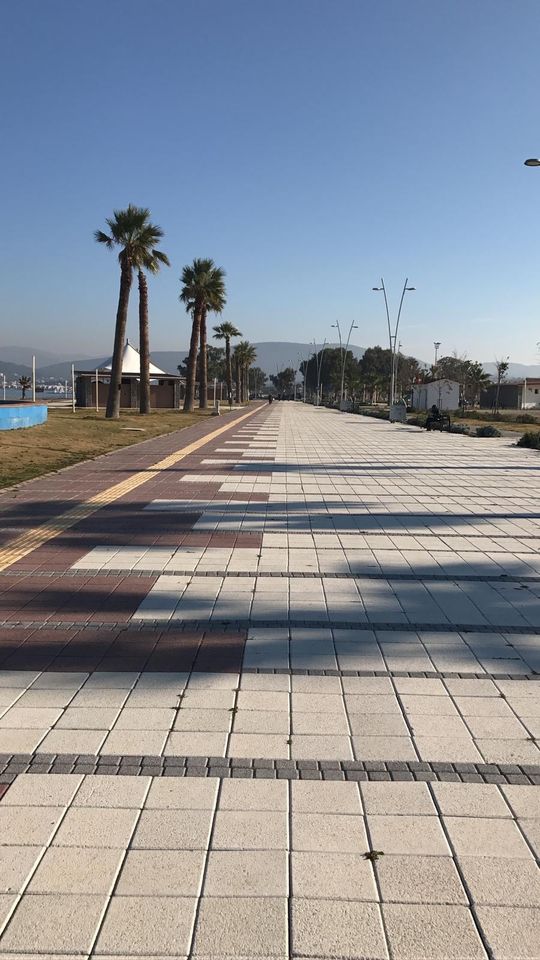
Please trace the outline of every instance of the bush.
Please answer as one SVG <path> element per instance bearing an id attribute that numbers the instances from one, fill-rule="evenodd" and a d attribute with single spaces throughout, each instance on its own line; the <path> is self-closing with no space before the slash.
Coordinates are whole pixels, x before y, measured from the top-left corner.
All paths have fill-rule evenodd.
<path id="1" fill-rule="evenodd" d="M 385 420 L 389 420 L 389 411 L 384 409 L 378 408 L 364 408 L 360 407 L 358 413 L 365 416 L 369 416 L 378 419 Z"/>
<path id="2" fill-rule="evenodd" d="M 453 422 L 450 426 L 449 432 L 455 434 L 470 435 L 470 430 L 468 426 L 454 423 Z"/>
<path id="3" fill-rule="evenodd" d="M 517 447 L 523 447 L 527 448 L 540 450 L 540 432 L 532 431 L 524 433 L 517 443 Z"/>
<path id="4" fill-rule="evenodd" d="M 412 416 L 407 419 L 407 424 L 421 427 L 425 427 L 426 418 L 421 416 Z"/>
<path id="5" fill-rule="evenodd" d="M 485 426 L 476 428 L 476 437 L 486 437 L 490 438 L 499 437 L 502 435 L 500 431 L 494 427 L 489 425 Z"/>
<path id="6" fill-rule="evenodd" d="M 521 414 L 515 416 L 514 421 L 518 423 L 530 424 L 534 423 L 538 424 L 538 419 L 534 416 L 530 414 Z"/>

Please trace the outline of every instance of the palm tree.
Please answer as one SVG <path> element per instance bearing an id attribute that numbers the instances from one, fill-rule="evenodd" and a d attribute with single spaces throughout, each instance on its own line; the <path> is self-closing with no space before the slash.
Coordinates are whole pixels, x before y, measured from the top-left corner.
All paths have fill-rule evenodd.
<path id="1" fill-rule="evenodd" d="M 237 385 L 237 399 L 242 403 L 249 399 L 248 380 L 249 369 L 256 358 L 256 350 L 254 346 L 247 341 L 241 341 L 235 348 L 234 354 L 236 363 L 237 377 L 236 375 Z"/>
<path id="2" fill-rule="evenodd" d="M 156 249 L 150 249 L 142 258 L 141 262 L 137 263 L 138 269 L 139 304 L 139 336 L 140 358 L 140 383 L 139 410 L 141 414 L 147 414 L 151 412 L 150 393 L 150 359 L 149 336 L 148 299 L 148 285 L 145 270 L 152 274 L 158 273 L 161 265 L 171 266 L 168 257 L 162 252 Z M 156 231 L 160 229 L 156 227 Z"/>
<path id="3" fill-rule="evenodd" d="M 231 351 L 231 339 L 241 336 L 241 332 L 231 323 L 226 321 L 213 328 L 215 339 L 221 340 L 225 340 L 226 371 L 227 391 L 229 406 L 232 406 L 232 374 Z"/>
<path id="4" fill-rule="evenodd" d="M 184 266 L 181 278 L 183 286 L 179 299 L 186 304 L 186 310 L 192 314 L 192 328 L 189 354 L 187 363 L 186 392 L 184 403 L 184 411 L 193 411 L 194 407 L 197 360 L 199 341 L 201 346 L 199 403 L 202 408 L 207 407 L 206 316 L 208 311 L 221 312 L 226 302 L 226 295 L 224 279 L 226 273 L 221 267 L 216 267 L 213 260 L 196 258 L 191 265 Z"/>
<path id="5" fill-rule="evenodd" d="M 32 377 L 24 375 L 18 379 L 18 384 L 22 391 L 21 398 L 23 401 L 26 397 L 26 392 L 32 385 Z"/>
<path id="6" fill-rule="evenodd" d="M 109 228 L 109 234 L 97 229 L 94 234 L 96 241 L 105 244 L 110 250 L 116 246 L 121 248 L 118 255 L 121 273 L 119 297 L 116 318 L 115 334 L 110 382 L 106 413 L 106 418 L 118 418 L 120 413 L 120 399 L 122 376 L 122 356 L 127 324 L 129 298 L 134 268 L 148 267 L 149 260 L 158 252 L 154 248 L 163 235 L 161 229 L 150 222 L 150 210 L 130 204 L 127 209 L 114 211 L 113 217 L 106 221 Z M 164 262 L 162 258 L 164 254 L 159 254 L 159 262 Z M 141 369 L 143 364 L 143 359 L 141 355 Z"/>

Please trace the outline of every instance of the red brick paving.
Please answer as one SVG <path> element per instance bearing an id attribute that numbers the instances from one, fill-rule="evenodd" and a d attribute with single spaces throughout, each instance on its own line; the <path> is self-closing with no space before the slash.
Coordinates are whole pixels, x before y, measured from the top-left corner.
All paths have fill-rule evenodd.
<path id="1" fill-rule="evenodd" d="M 259 503 L 268 502 L 268 494 L 220 494 L 220 483 L 180 483 L 180 478 L 191 474 L 219 474 L 225 481 L 233 471 L 200 461 L 215 456 L 215 448 L 223 443 L 226 433 L 176 465 L 151 478 L 148 482 L 27 555 L 0 576 L 0 621 L 26 621 L 80 624 L 74 627 L 0 628 L 0 669 L 87 671 L 99 670 L 208 671 L 236 671 L 240 668 L 247 631 L 217 633 L 192 630 L 130 629 L 127 623 L 157 578 L 146 576 L 84 574 L 61 576 L 94 546 L 136 544 L 140 546 L 261 547 L 262 534 L 254 532 L 192 530 L 201 511 L 173 515 L 142 510 L 153 499 L 191 499 L 205 501 L 247 500 Z M 0 493 L 0 544 L 6 544 L 21 532 L 42 523 L 135 472 L 149 468 L 165 456 L 214 430 L 217 422 L 209 419 L 185 430 L 139 444 Z M 111 625 L 92 629 L 92 620 Z M 269 410 L 262 405 L 257 421 Z M 238 417 L 229 420 L 231 432 Z M 250 478 L 256 478 L 258 471 L 249 471 Z"/>
<path id="2" fill-rule="evenodd" d="M 173 630 L 153 629 L 137 630 L 122 627 L 89 629 L 79 628 L 49 630 L 32 628 L 0 628 L 0 670 L 45 670 L 78 672 L 105 671 L 137 671 L 148 670 L 160 672 L 197 670 L 207 672 L 221 671 L 232 672 L 239 670 L 247 634 L 246 630 L 224 632 L 197 630 Z"/>

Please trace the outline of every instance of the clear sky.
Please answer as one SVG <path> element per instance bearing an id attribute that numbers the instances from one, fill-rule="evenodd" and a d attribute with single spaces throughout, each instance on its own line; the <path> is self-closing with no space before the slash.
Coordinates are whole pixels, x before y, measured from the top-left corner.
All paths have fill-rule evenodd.
<path id="1" fill-rule="evenodd" d="M 97 356 L 111 351 L 118 282 L 116 258 L 92 240 L 114 208 L 133 203 L 149 207 L 166 234 L 163 244 L 173 266 L 150 283 L 153 349 L 184 349 L 188 343 L 188 321 L 178 299 L 180 267 L 195 256 L 210 256 L 228 272 L 227 316 L 252 340 L 323 340 L 335 319 L 359 324 L 353 342 L 363 346 L 385 341 L 383 302 L 371 289 L 383 274 L 394 304 L 406 274 L 417 289 L 406 302 L 401 339 L 405 351 L 430 360 L 434 338 L 442 342 L 441 354 L 458 350 L 486 362 L 505 354 L 515 361 L 538 363 L 540 288 L 540 170 L 523 168 L 523 159 L 540 153 L 539 94 L 540 4 L 535 0 L 227 0 L 3 0 L 0 47 L 2 207 L 2 342 Z M 136 290 L 130 309 L 130 332 L 136 342 Z"/>

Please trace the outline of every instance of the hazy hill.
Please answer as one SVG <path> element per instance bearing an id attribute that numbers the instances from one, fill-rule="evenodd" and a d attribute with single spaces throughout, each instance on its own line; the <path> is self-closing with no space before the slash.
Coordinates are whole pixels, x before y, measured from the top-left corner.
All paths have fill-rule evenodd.
<path id="1" fill-rule="evenodd" d="M 55 364 L 62 361 L 71 363 L 71 358 L 64 354 L 60 354 L 37 348 L 14 346 L 8 346 L 4 347 L 0 347 L 0 362 L 3 366 L 6 362 L 16 365 L 18 370 L 23 364 L 31 369 L 32 363 L 32 357 L 35 353 L 37 368 L 50 364 Z"/>
<path id="2" fill-rule="evenodd" d="M 257 350 L 257 357 L 256 364 L 269 374 L 273 373 L 287 366 L 292 366 L 297 369 L 302 360 L 312 355 L 314 349 L 312 344 L 298 342 L 262 342 L 254 344 Z M 187 354 L 187 350 L 174 351 L 159 351 L 152 351 L 152 361 L 165 372 L 176 373 L 178 365 L 183 362 Z M 62 379 L 70 375 L 72 360 L 68 362 L 57 362 L 38 367 L 38 375 L 45 377 L 55 377 Z M 102 357 L 95 358 L 83 358 L 74 360 L 76 368 L 87 370 L 92 370 L 107 363 L 110 357 Z M 350 348 L 356 357 L 361 357 L 364 350 L 351 344 Z"/>
<path id="3" fill-rule="evenodd" d="M 102 357 L 98 358 L 79 358 L 69 362 L 63 361 L 44 366 L 38 367 L 37 372 L 38 376 L 45 378 L 57 378 L 62 380 L 71 376 L 71 364 L 74 363 L 76 369 L 87 370 L 93 370 L 109 362 L 110 357 Z"/>
<path id="4" fill-rule="evenodd" d="M 299 367 L 301 361 L 313 354 L 313 344 L 304 342 L 263 341 L 254 344 L 257 350 L 256 365 L 261 367 L 266 373 L 271 374 L 287 366 Z M 78 369 L 92 370 L 103 365 L 109 360 L 110 356 L 105 355 L 95 358 L 77 356 L 66 358 L 48 351 L 36 349 L 37 371 L 39 377 L 61 379 L 70 377 L 72 361 Z M 27 375 L 31 372 L 32 348 L 10 346 L 0 348 L 0 373 L 5 372 L 6 376 Z M 176 373 L 177 367 L 186 357 L 187 350 L 156 351 L 152 351 L 152 361 L 166 372 Z M 517 363 L 510 363 L 508 378 L 540 377 L 540 365 L 529 365 Z M 492 361 L 482 364 L 488 373 L 495 376 L 495 366 Z M 350 348 L 356 357 L 362 356 L 365 349 L 351 344 Z"/>
<path id="5" fill-rule="evenodd" d="M 0 354 L 0 374 L 5 374 L 6 378 L 10 380 L 22 376 L 31 376 L 32 372 L 32 368 L 20 363 L 15 363 L 4 361 L 1 351 Z"/>
<path id="6" fill-rule="evenodd" d="M 540 378 L 540 365 L 526 365 L 518 363 L 510 363 L 507 378 L 514 379 L 521 379 L 529 377 L 534 378 Z M 483 363 L 484 370 L 492 376 L 496 378 L 496 368 L 494 363 Z"/>

